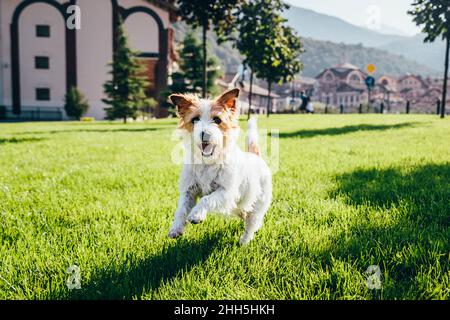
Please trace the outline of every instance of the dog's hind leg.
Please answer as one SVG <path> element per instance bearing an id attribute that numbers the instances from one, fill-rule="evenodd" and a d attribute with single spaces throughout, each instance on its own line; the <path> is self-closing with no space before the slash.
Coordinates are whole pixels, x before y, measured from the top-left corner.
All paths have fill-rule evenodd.
<path id="1" fill-rule="evenodd" d="M 254 238 L 254 234 L 261 228 L 264 222 L 264 217 L 269 208 L 271 203 L 272 193 L 272 189 L 270 177 L 263 180 L 262 197 L 256 201 L 252 211 L 246 214 L 244 218 L 245 224 L 245 231 L 240 240 L 240 244 L 244 245 L 250 242 Z"/>
<path id="2" fill-rule="evenodd" d="M 248 213 L 246 216 L 244 222 L 245 220 L 245 231 L 241 238 L 240 239 L 240 244 L 244 245 L 248 243 L 254 238 L 254 234 L 262 227 L 265 212 L 259 211 L 254 211 L 256 212 Z"/>

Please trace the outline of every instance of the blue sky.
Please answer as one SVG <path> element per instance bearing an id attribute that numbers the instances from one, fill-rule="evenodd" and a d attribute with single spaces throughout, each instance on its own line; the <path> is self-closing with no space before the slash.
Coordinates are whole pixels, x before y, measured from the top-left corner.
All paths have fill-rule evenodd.
<path id="1" fill-rule="evenodd" d="M 318 12 L 338 17 L 350 23 L 362 26 L 372 25 L 369 19 L 378 13 L 381 25 L 392 27 L 393 29 L 405 34 L 412 35 L 419 33 L 420 29 L 412 22 L 412 17 L 406 14 L 407 10 L 411 8 L 411 4 L 414 0 L 286 0 L 287 3 L 300 7 L 311 9 Z"/>

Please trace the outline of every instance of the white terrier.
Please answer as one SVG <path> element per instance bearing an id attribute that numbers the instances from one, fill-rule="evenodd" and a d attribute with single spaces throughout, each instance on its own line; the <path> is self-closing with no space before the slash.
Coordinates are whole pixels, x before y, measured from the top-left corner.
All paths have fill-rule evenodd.
<path id="1" fill-rule="evenodd" d="M 217 212 L 227 215 L 236 214 L 245 221 L 245 231 L 240 240 L 241 245 L 252 241 L 255 232 L 259 230 L 263 224 L 264 216 L 270 205 L 272 197 L 272 178 L 269 168 L 260 156 L 256 119 L 251 119 L 249 123 L 248 146 L 249 152 L 243 152 L 236 143 L 239 134 L 238 117 L 239 113 L 236 101 L 239 94 L 239 89 L 232 89 L 214 100 L 200 99 L 196 95 L 184 94 L 174 94 L 169 97 L 177 109 L 177 113 L 180 119 L 179 127 L 183 134 L 185 154 L 184 164 L 179 182 L 180 196 L 173 223 L 169 232 L 169 237 L 174 238 L 182 235 L 187 220 L 194 224 L 204 222 L 207 212 Z"/>

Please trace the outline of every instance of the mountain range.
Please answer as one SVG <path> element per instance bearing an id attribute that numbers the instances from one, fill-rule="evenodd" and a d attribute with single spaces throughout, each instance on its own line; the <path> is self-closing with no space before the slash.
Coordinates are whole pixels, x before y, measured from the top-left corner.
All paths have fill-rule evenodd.
<path id="1" fill-rule="evenodd" d="M 407 59 L 415 61 L 435 71 L 441 70 L 444 62 L 445 43 L 441 40 L 437 40 L 433 43 L 423 43 L 425 37 L 422 33 L 415 36 L 409 36 L 389 34 L 379 32 L 351 24 L 341 19 L 310 10 L 292 6 L 284 12 L 284 17 L 288 20 L 288 24 L 292 26 L 301 36 L 318 40 L 330 41 L 334 43 L 357 44 L 361 44 L 365 47 L 370 47 L 387 51 L 394 54 L 401 55 Z M 411 69 L 410 73 L 417 72 L 417 71 Z M 385 31 L 387 27 L 383 26 Z"/>
<path id="2" fill-rule="evenodd" d="M 300 36 L 305 50 L 301 57 L 304 67 L 301 75 L 309 77 L 315 77 L 324 69 L 346 61 L 364 69 L 367 64 L 374 63 L 377 69 L 375 76 L 383 74 L 398 75 L 409 73 L 420 74 L 426 76 L 439 76 L 443 66 L 445 48 L 443 40 L 428 44 L 423 43 L 424 35 L 408 36 L 396 34 L 386 26 L 383 26 L 384 33 L 378 32 L 351 24 L 341 19 L 298 7 L 292 6 L 283 13 L 288 24 L 296 30 Z M 243 58 L 230 43 L 218 45 L 213 33 L 209 31 L 208 40 L 210 51 L 219 58 L 226 73 L 235 73 Z M 183 22 L 179 22 L 174 25 L 175 33 L 175 39 L 179 44 L 187 31 L 187 26 Z"/>
<path id="3" fill-rule="evenodd" d="M 355 44 L 361 44 L 368 47 L 377 47 L 403 39 L 405 37 L 393 35 L 384 34 L 351 24 L 339 18 L 320 13 L 307 9 L 291 6 L 289 9 L 283 12 L 283 16 L 288 20 L 288 24 L 296 30 L 300 36 L 310 38 L 338 43 Z"/>

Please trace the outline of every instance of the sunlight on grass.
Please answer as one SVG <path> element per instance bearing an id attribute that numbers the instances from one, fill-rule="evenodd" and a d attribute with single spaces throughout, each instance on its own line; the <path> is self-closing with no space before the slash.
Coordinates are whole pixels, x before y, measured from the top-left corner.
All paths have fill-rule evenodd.
<path id="1" fill-rule="evenodd" d="M 204 225 L 188 226 L 184 237 L 178 240 L 167 239 L 167 233 L 178 198 L 177 183 L 180 167 L 171 162 L 171 151 L 177 142 L 171 139 L 177 120 L 171 119 L 124 125 L 117 123 L 21 123 L 0 125 L 0 299 L 91 299 L 95 298 L 146 299 L 450 299 L 450 146 L 450 122 L 433 116 L 341 115 L 316 116 L 290 115 L 259 119 L 261 129 L 280 129 L 280 167 L 274 178 L 274 199 L 264 227 L 248 247 L 240 247 L 237 242 L 244 227 L 239 220 L 210 215 Z M 379 265 L 382 273 L 382 289 L 374 291 L 367 289 L 365 271 L 371 265 Z M 81 290 L 67 289 L 67 267 L 78 264 L 81 272 Z"/>

